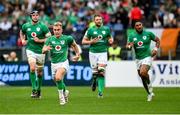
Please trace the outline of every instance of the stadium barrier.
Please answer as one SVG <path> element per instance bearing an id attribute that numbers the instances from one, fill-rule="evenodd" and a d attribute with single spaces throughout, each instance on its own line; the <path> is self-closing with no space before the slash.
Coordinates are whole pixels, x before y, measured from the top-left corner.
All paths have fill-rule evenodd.
<path id="1" fill-rule="evenodd" d="M 106 87 L 142 87 L 142 83 L 140 77 L 139 77 L 136 69 L 136 65 L 135 61 L 122 61 L 120 62 L 108 62 L 106 77 Z M 156 87 L 180 87 L 180 61 L 154 61 L 152 64 L 152 68 L 149 72 L 150 78 L 152 82 L 152 85 Z"/>
<path id="2" fill-rule="evenodd" d="M 106 75 L 106 87 L 142 87 L 141 79 L 139 77 L 137 73 L 135 61 L 122 61 L 118 62 L 108 62 L 107 70 Z M 152 70 L 149 71 L 153 86 L 158 87 L 180 87 L 180 61 L 154 61 L 153 63 Z M 24 86 L 30 86 L 29 73 L 29 67 L 27 63 L 28 62 L 21 62 L 19 63 L 0 63 L 0 85 Z M 66 85 L 71 86 L 90 86 L 91 82 L 92 74 L 91 69 L 88 62 L 82 62 L 72 63 L 71 61 L 69 71 L 65 77 L 64 81 L 65 81 Z M 51 85 L 55 85 L 52 79 L 51 74 L 50 63 L 46 63 L 44 69 L 44 74 L 43 85 L 47 86 Z"/>
<path id="3" fill-rule="evenodd" d="M 27 62 L 21 62 L 19 63 L 0 63 L 0 85 L 4 85 L 21 86 L 30 86 L 29 71 L 29 67 Z M 72 86 L 85 86 L 90 85 L 91 81 L 92 74 L 91 69 L 88 62 L 84 62 L 72 63 L 71 61 L 69 71 L 65 77 L 64 81 L 65 81 L 66 84 Z M 50 63 L 46 63 L 44 67 L 44 74 L 43 81 L 43 85 L 47 86 L 51 85 L 55 85 L 55 84 L 52 79 L 51 72 Z"/>

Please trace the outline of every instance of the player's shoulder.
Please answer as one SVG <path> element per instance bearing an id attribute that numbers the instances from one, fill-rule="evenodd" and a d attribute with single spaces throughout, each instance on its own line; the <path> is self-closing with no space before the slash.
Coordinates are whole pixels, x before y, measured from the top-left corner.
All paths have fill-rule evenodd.
<path id="1" fill-rule="evenodd" d="M 46 26 L 47 25 L 43 22 L 41 21 L 37 23 L 42 26 Z"/>
<path id="2" fill-rule="evenodd" d="M 27 27 L 33 24 L 30 23 L 32 22 L 27 22 L 25 23 L 21 26 Z"/>
<path id="3" fill-rule="evenodd" d="M 91 26 L 93 27 L 89 27 L 87 30 L 87 31 L 91 31 L 95 30 L 95 26 Z"/>
<path id="4" fill-rule="evenodd" d="M 69 39 L 73 39 L 73 36 L 69 35 L 67 35 L 63 34 L 63 37 Z"/>
<path id="5" fill-rule="evenodd" d="M 51 40 L 57 38 L 54 36 L 56 35 L 53 35 L 49 37 L 46 39 Z"/>
<path id="6" fill-rule="evenodd" d="M 143 30 L 144 33 L 147 34 L 152 34 L 152 32 L 147 30 Z"/>
<path id="7" fill-rule="evenodd" d="M 132 31 L 131 34 L 130 32 L 128 36 L 131 37 L 138 35 L 137 34 L 137 32 L 136 31 Z"/>
<path id="8" fill-rule="evenodd" d="M 102 26 L 102 28 L 107 30 L 110 29 L 108 26 Z"/>

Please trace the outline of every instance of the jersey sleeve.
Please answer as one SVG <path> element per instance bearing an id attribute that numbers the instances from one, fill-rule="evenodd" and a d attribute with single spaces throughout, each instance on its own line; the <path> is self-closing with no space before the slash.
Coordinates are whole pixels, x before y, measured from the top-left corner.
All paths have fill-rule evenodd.
<path id="1" fill-rule="evenodd" d="M 46 34 L 50 32 L 48 27 L 44 24 L 42 26 L 43 31 L 46 37 Z"/>
<path id="2" fill-rule="evenodd" d="M 133 42 L 132 35 L 131 34 L 129 35 L 128 36 L 127 42 L 129 43 Z"/>
<path id="3" fill-rule="evenodd" d="M 74 40 L 72 36 L 68 36 L 67 43 L 68 41 L 68 46 L 71 46 L 74 41 Z"/>
<path id="4" fill-rule="evenodd" d="M 156 36 L 151 32 L 149 32 L 149 33 L 151 40 L 155 40 Z"/>

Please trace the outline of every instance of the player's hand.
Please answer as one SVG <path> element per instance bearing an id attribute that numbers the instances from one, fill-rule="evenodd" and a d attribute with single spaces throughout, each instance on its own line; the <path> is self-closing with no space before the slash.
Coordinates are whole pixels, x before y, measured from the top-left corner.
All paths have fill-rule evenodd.
<path id="1" fill-rule="evenodd" d="M 46 50 L 49 51 L 53 48 L 50 46 L 46 46 Z"/>
<path id="2" fill-rule="evenodd" d="M 78 61 L 80 57 L 79 53 L 78 55 L 74 56 L 72 59 L 72 61 Z"/>
<path id="3" fill-rule="evenodd" d="M 42 50 L 42 53 L 45 54 L 46 52 L 51 50 L 52 49 L 51 46 L 44 46 Z"/>
<path id="4" fill-rule="evenodd" d="M 114 41 L 112 40 L 114 39 L 109 39 L 108 41 L 110 45 L 112 45 Z"/>
<path id="5" fill-rule="evenodd" d="M 27 44 L 27 41 L 24 39 L 23 38 L 21 42 L 23 46 Z"/>
<path id="6" fill-rule="evenodd" d="M 40 39 L 37 37 L 35 37 L 33 38 L 35 42 L 40 43 Z"/>
<path id="7" fill-rule="evenodd" d="M 135 44 L 131 43 L 128 43 L 126 46 L 126 48 L 130 50 L 133 46 Z"/>
<path id="8" fill-rule="evenodd" d="M 100 38 L 101 37 L 97 37 L 93 39 L 92 39 L 90 43 L 90 44 L 94 44 L 98 42 Z"/>
<path id="9" fill-rule="evenodd" d="M 151 56 L 154 57 L 157 55 L 157 50 L 153 49 L 151 53 Z"/>

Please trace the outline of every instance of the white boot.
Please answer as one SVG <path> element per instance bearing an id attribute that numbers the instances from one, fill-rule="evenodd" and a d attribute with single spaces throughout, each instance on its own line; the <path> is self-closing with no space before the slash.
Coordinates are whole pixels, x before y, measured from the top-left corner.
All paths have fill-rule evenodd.
<path id="1" fill-rule="evenodd" d="M 64 105 L 66 103 L 64 95 L 63 90 L 58 90 L 59 94 L 59 101 L 60 105 Z"/>
<path id="2" fill-rule="evenodd" d="M 66 90 L 62 93 L 64 93 L 65 101 L 67 104 L 69 96 L 69 92 L 70 91 Z"/>
<path id="3" fill-rule="evenodd" d="M 155 95 L 152 91 L 149 95 L 148 93 L 147 100 L 148 101 L 152 101 L 152 100 Z"/>
<path id="4" fill-rule="evenodd" d="M 153 93 L 153 88 L 151 82 L 149 85 L 148 83 L 148 88 L 150 93 Z"/>

